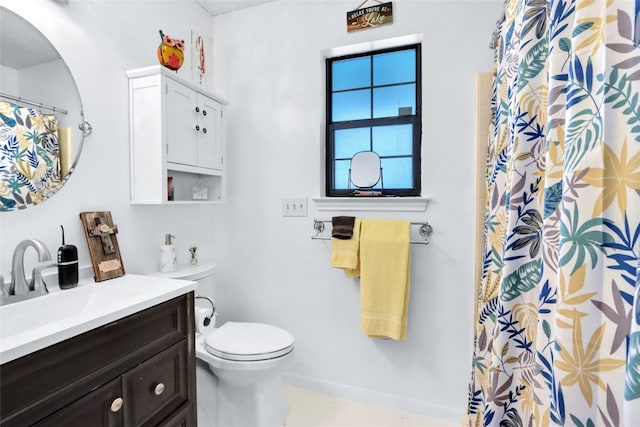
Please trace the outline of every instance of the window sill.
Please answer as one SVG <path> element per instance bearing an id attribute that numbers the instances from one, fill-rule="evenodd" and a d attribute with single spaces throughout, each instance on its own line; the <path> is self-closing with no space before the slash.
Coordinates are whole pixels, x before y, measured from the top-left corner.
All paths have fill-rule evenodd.
<path id="1" fill-rule="evenodd" d="M 326 197 L 324 198 L 316 198 L 312 199 L 316 205 L 318 211 L 383 211 L 422 212 L 426 210 L 429 199 L 420 197 L 361 197 L 357 198 L 353 197 Z"/>

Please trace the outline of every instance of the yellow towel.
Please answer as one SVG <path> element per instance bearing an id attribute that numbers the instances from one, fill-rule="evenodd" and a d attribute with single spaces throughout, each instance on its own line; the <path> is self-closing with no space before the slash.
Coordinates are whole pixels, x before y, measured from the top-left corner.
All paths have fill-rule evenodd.
<path id="1" fill-rule="evenodd" d="M 334 267 L 343 269 L 347 277 L 359 277 L 359 259 L 358 255 L 361 224 L 361 220 L 357 217 L 354 222 L 353 234 L 351 239 L 345 240 L 334 238 L 331 239 L 332 246 L 331 265 Z"/>
<path id="2" fill-rule="evenodd" d="M 404 340 L 406 336 L 408 307 L 410 287 L 410 222 L 403 220 L 384 220 L 366 219 L 362 221 L 360 237 L 361 311 L 361 330 L 370 337 Z"/>
<path id="3" fill-rule="evenodd" d="M 71 133 L 71 128 L 59 128 L 58 131 L 59 151 L 60 165 L 60 177 L 65 178 L 68 174 L 73 162 L 72 158 Z"/>

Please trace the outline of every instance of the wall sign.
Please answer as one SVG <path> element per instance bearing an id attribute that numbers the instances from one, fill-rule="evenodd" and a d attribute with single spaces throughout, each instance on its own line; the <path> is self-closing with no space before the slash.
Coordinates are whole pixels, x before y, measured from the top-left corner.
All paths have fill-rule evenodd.
<path id="1" fill-rule="evenodd" d="M 347 12 L 347 31 L 350 32 L 364 29 L 377 27 L 381 25 L 391 24 L 393 20 L 392 2 L 384 3 L 377 1 L 378 5 L 364 8 L 361 7 L 368 2 L 368 0 L 359 5 L 355 10 Z"/>

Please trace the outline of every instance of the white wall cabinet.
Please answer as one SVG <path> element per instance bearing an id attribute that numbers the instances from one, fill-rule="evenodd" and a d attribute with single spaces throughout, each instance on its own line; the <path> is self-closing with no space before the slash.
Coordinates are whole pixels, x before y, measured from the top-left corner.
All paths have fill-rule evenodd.
<path id="1" fill-rule="evenodd" d="M 223 201 L 225 195 L 224 144 L 224 106 L 228 103 L 221 98 L 206 92 L 194 85 L 179 78 L 172 72 L 160 66 L 126 71 L 129 78 L 131 202 L 135 204 L 196 203 L 210 203 Z M 208 200 L 194 200 L 194 190 L 195 186 L 207 188 Z M 173 185 L 173 200 L 169 200 L 169 177 Z"/>

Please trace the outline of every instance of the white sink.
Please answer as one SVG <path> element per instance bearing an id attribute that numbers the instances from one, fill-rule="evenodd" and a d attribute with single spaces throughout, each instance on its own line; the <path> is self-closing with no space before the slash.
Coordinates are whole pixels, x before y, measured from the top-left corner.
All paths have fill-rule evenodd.
<path id="1" fill-rule="evenodd" d="M 0 307 L 0 365 L 30 353 L 132 314 L 194 290 L 197 284 L 192 281 L 176 280 L 157 277 L 133 275 L 128 275 L 98 283 L 92 282 L 67 290 L 56 290 L 46 295 Z"/>

